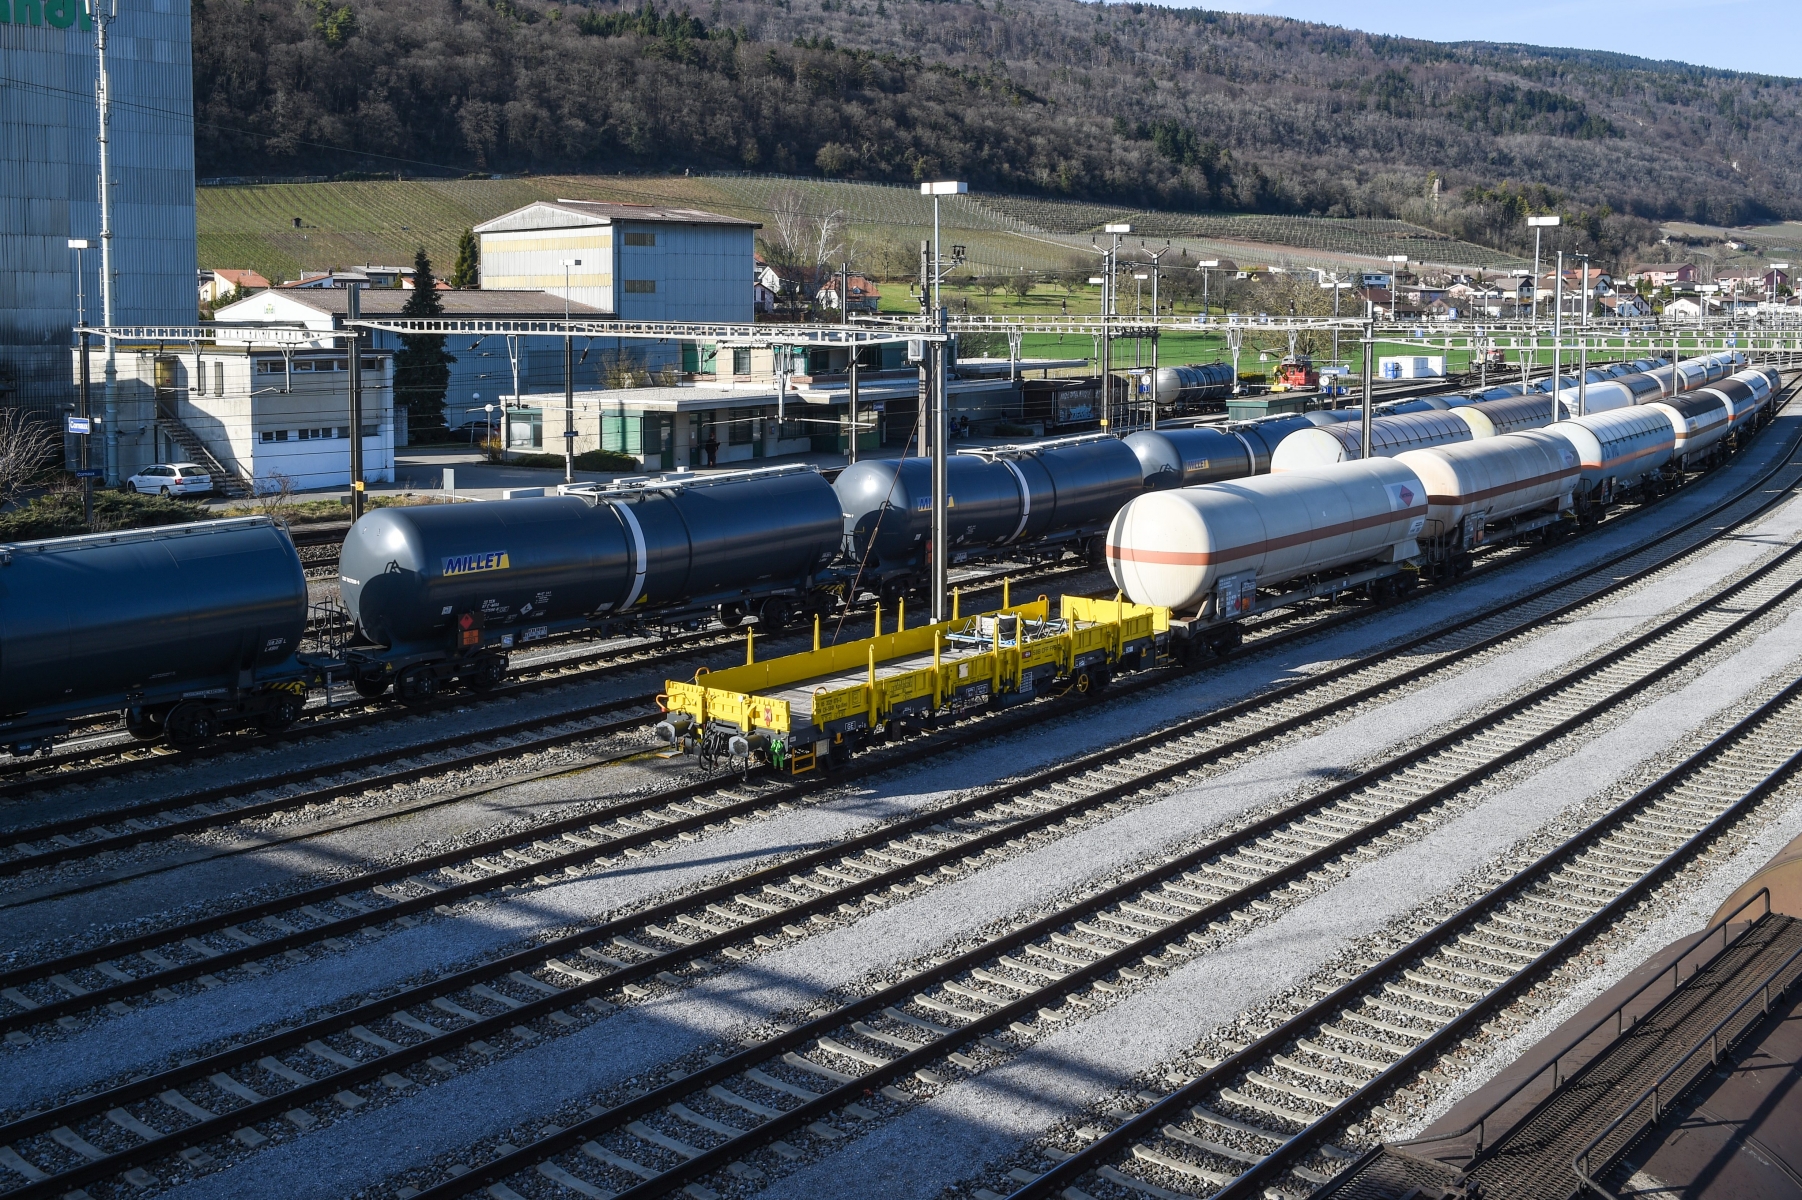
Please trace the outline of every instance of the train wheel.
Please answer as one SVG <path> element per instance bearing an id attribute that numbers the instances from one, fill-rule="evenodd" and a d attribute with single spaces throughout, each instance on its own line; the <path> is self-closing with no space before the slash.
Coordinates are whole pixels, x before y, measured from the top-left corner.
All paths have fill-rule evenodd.
<path id="1" fill-rule="evenodd" d="M 1105 687 L 1108 681 L 1106 674 L 1097 668 L 1080 668 L 1072 678 L 1071 689 L 1078 697 L 1087 698 L 1098 695 Z"/>
<path id="2" fill-rule="evenodd" d="M 744 618 L 744 613 L 742 607 L 736 604 L 725 604 L 720 606 L 717 617 L 722 627 L 733 628 L 741 624 Z"/>
<path id="3" fill-rule="evenodd" d="M 301 697 L 290 692 L 283 692 L 271 701 L 270 705 L 257 719 L 258 728 L 265 733 L 274 734 L 286 729 L 292 725 L 299 719 L 304 707 Z"/>
<path id="4" fill-rule="evenodd" d="M 786 627 L 792 621 L 792 607 L 786 599 L 778 597 L 763 601 L 758 613 L 760 622 L 765 628 L 774 630 Z"/>
<path id="5" fill-rule="evenodd" d="M 396 681 L 395 686 L 396 695 L 404 704 L 422 704 L 428 702 L 436 695 L 438 688 L 438 681 L 430 666 L 416 666 L 402 673 Z"/>
<path id="6" fill-rule="evenodd" d="M 498 687 L 505 677 L 507 669 L 507 659 L 501 655 L 485 655 L 479 660 L 475 670 L 463 678 L 468 686 L 477 691 L 488 691 Z"/>
<path id="7" fill-rule="evenodd" d="M 377 699 L 387 691 L 389 684 L 385 678 L 357 678 L 353 685 L 357 693 L 365 699 Z"/>
<path id="8" fill-rule="evenodd" d="M 212 740 L 217 731 L 214 716 L 210 709 L 203 705 L 191 703 L 177 705 L 168 715 L 165 722 L 165 727 L 170 744 L 180 748 L 196 748 Z"/>

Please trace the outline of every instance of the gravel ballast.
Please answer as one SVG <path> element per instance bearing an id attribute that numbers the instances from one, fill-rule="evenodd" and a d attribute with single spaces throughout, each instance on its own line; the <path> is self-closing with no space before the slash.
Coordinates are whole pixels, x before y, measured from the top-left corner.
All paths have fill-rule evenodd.
<path id="1" fill-rule="evenodd" d="M 1010 1062 L 949 1088 L 925 1104 L 761 1192 L 758 1200 L 829 1200 L 876 1195 L 902 1200 L 925 1200 L 992 1161 L 1016 1153 L 1058 1121 L 1164 1062 L 1253 1005 L 1297 985 L 1354 941 L 1414 909 L 1581 799 L 1613 782 L 1802 657 L 1802 614 L 1679 691 L 1646 707 L 1569 756 L 1438 828 L 1410 848 L 1357 869 L 1347 880 L 1217 951 L 1199 957 L 1103 1013 L 1044 1036 Z M 1764 860 L 1740 861 L 1740 881 Z M 1722 882 L 1721 897 L 1738 884 Z"/>
<path id="2" fill-rule="evenodd" d="M 1029 738 L 986 746 L 854 794 L 739 829 L 591 879 L 540 888 L 460 911 L 339 954 L 325 955 L 261 978 L 239 978 L 201 994 L 106 1019 L 82 1035 L 0 1053 L 0 1107 L 12 1108 L 206 1047 L 267 1024 L 334 1007 L 448 963 L 470 962 L 544 932 L 574 925 L 718 874 L 847 835 L 876 821 L 938 805 L 964 786 L 1120 738 L 1167 711 L 1177 687 L 1064 721 Z M 1326 734 L 1297 741 L 1164 799 L 968 881 L 989 899 L 970 908 L 969 927 L 1119 868 L 1157 847 L 1200 835 L 1244 811 L 1308 787 L 1348 765 L 1350 746 L 1368 755 L 1415 737 L 1466 710 L 1565 664 L 1574 656 L 1613 639 L 1726 572 L 1741 566 L 1756 544 L 1747 541 L 1706 555 L 1657 589 L 1642 588 L 1485 662 L 1484 668 L 1412 692 L 1394 703 L 1371 707 Z M 536 789 L 553 791 L 572 782 L 552 779 Z M 1784 517 L 1802 521 L 1802 505 L 1790 505 Z M 950 889 L 937 889 L 919 902 L 933 904 Z M 1204 675 L 1197 689 L 1217 680 Z"/>
<path id="3" fill-rule="evenodd" d="M 1210 822 L 1208 801 L 1181 793 L 1127 813 L 1083 834 L 979 872 L 663 1000 L 648 1002 L 574 1034 L 256 1157 L 172 1193 L 192 1197 L 253 1193 L 275 1180 L 320 1176 L 321 1186 L 293 1192 L 296 1197 L 331 1195 L 362 1186 L 435 1153 L 445 1153 L 653 1069 L 899 961 L 914 958 L 1019 910 L 1086 883 Z M 922 1179 L 919 1144 L 945 1155 L 945 1183 L 1029 1138 L 1118 1075 L 1123 1079 L 1171 1055 L 1244 1007 L 1312 970 L 1348 942 L 1434 892 L 1590 790 L 1652 754 L 1753 687 L 1764 674 L 1802 655 L 1802 617 L 1797 617 L 1678 693 L 1650 706 L 1561 765 L 1463 815 L 1411 848 L 1381 861 L 1263 930 L 1180 970 L 1161 985 L 1038 1043 L 1015 1062 L 984 1075 L 870 1136 L 855 1168 L 867 1190 L 896 1186 L 873 1165 L 891 1147 L 896 1178 Z M 787 1196 L 850 1194 L 820 1191 L 805 1170 Z"/>

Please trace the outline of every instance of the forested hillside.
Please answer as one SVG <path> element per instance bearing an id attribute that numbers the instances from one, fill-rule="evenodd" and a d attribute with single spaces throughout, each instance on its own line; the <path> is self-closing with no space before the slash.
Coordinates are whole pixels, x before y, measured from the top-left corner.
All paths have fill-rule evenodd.
<path id="1" fill-rule="evenodd" d="M 359 169 L 409 172 L 755 170 L 879 180 L 956 176 L 989 190 L 1100 199 L 1174 209 L 1407 217 L 1485 244 L 1519 248 L 1525 210 L 1562 209 L 1583 227 L 1578 236 L 1617 249 L 1649 240 L 1651 218 L 1723 223 L 1802 214 L 1802 83 L 1583 52 L 1398 40 L 1280 19 L 1133 4 L 1100 6 L 1065 0 L 698 0 L 695 9 L 552 4 L 546 0 L 194 0 L 195 86 L 201 175 L 326 175 Z"/>

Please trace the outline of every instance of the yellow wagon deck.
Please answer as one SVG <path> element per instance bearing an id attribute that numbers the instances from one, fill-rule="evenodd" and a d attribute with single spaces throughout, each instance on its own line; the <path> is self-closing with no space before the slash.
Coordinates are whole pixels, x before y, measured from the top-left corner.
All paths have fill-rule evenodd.
<path id="1" fill-rule="evenodd" d="M 808 764 L 835 739 L 858 735 L 897 720 L 918 720 L 976 700 L 1021 700 L 1126 665 L 1151 665 L 1158 636 L 1168 631 L 1168 612 L 1121 601 L 1064 596 L 1054 618 L 1047 598 L 983 613 L 710 673 L 703 670 L 692 680 L 667 682 L 666 703 L 672 717 L 703 733 L 725 730 L 768 737 L 780 760 Z"/>

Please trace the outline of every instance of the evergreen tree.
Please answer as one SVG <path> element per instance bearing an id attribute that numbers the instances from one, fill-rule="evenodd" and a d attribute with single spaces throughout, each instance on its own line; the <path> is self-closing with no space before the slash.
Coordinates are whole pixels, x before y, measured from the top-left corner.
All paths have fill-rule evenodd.
<path id="1" fill-rule="evenodd" d="M 416 439 L 422 434 L 429 436 L 445 429 L 445 396 L 449 380 L 449 366 L 457 360 L 445 351 L 445 337 L 441 335 L 411 334 L 400 336 L 401 347 L 395 358 L 395 400 L 409 413 L 409 436 Z M 414 289 L 401 310 L 404 317 L 421 318 L 443 315 L 443 303 L 437 291 L 431 261 L 421 246 L 416 253 L 414 268 Z"/>
<path id="2" fill-rule="evenodd" d="M 466 228 L 460 236 L 456 261 L 452 274 L 447 281 L 452 288 L 463 289 L 479 286 L 479 244 L 472 228 Z"/>

